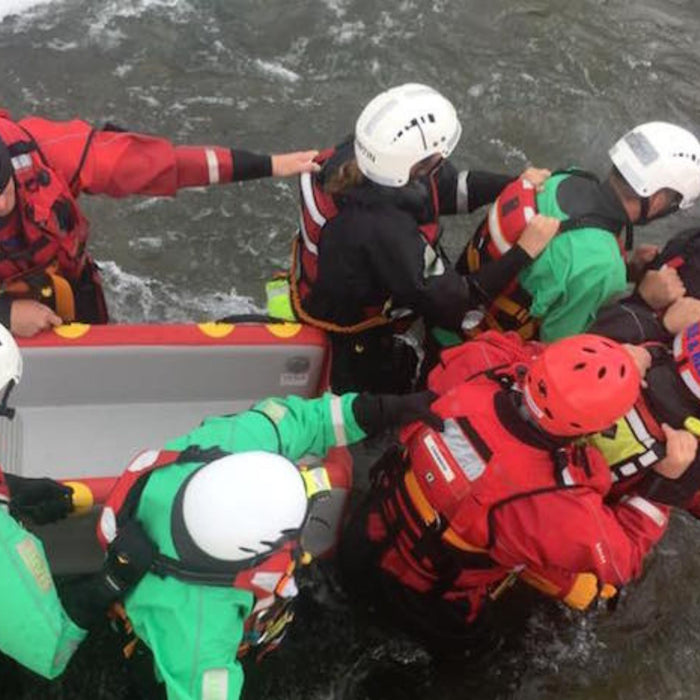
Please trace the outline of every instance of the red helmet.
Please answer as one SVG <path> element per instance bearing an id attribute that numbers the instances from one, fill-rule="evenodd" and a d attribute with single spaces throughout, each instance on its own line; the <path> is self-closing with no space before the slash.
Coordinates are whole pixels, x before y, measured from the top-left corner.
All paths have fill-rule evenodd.
<path id="1" fill-rule="evenodd" d="M 673 351 L 677 368 L 682 380 L 696 398 L 700 400 L 700 324 L 696 323 L 689 326 L 675 337 L 673 345 Z"/>
<path id="2" fill-rule="evenodd" d="M 600 336 L 585 334 L 560 340 L 547 347 L 530 367 L 524 381 L 524 395 L 526 404 L 535 420 L 544 431 L 556 436 L 577 436 L 606 429 L 630 410 L 639 396 L 640 386 L 640 374 L 632 358 L 620 344 Z"/>

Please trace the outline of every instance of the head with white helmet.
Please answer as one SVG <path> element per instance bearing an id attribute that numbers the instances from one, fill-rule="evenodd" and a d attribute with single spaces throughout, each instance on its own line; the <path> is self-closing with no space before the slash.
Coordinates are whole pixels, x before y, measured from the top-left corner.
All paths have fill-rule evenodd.
<path id="1" fill-rule="evenodd" d="M 8 407 L 7 404 L 12 389 L 19 383 L 22 373 L 22 359 L 17 345 L 12 335 L 4 326 L 0 325 L 0 416 L 5 416 L 11 419 L 14 415 L 14 409 Z"/>
<path id="2" fill-rule="evenodd" d="M 612 176 L 618 174 L 641 201 L 640 215 L 637 220 L 642 223 L 692 206 L 700 195 L 700 142 L 691 132 L 674 124 L 663 122 L 649 122 L 636 127 L 623 136 L 608 152 L 617 172 Z"/>
<path id="3" fill-rule="evenodd" d="M 360 115 L 356 123 L 354 149 L 358 167 L 364 176 L 378 184 L 391 187 L 400 187 L 408 183 L 411 178 L 425 174 L 453 152 L 461 135 L 461 127 L 454 105 L 433 88 L 421 84 L 409 83 L 382 92 L 370 101 Z"/>
<path id="4" fill-rule="evenodd" d="M 183 561 L 200 567 L 249 566 L 265 558 L 285 542 L 298 536 L 306 518 L 308 503 L 304 481 L 296 465 L 280 455 L 261 451 L 250 451 L 225 456 L 201 467 L 182 486 L 176 498 L 173 514 L 173 540 L 179 556 Z"/>

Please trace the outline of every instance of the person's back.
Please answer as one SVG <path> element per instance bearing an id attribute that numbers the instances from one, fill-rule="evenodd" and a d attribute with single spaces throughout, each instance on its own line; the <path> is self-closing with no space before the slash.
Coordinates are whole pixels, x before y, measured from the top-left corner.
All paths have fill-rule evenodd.
<path id="1" fill-rule="evenodd" d="M 461 127 L 453 105 L 430 87 L 409 83 L 379 94 L 366 106 L 357 121 L 354 143 L 348 141 L 320 155 L 321 173 L 302 176 L 300 230 L 294 245 L 294 268 L 289 278 L 293 317 L 330 332 L 333 345 L 331 384 L 335 391 L 358 389 L 405 391 L 414 377 L 415 365 L 404 376 L 396 370 L 403 360 L 391 357 L 406 317 L 424 317 L 429 324 L 442 325 L 458 332 L 467 311 L 477 303 L 476 299 L 529 263 L 555 232 L 535 230 L 533 250 L 524 241 L 488 271 L 473 280 L 454 271 L 439 246 L 440 216 L 470 211 L 493 200 L 511 177 L 475 171 L 458 172 L 447 159 L 460 139 Z"/>
<path id="2" fill-rule="evenodd" d="M 551 340 L 584 331 L 604 304 L 625 290 L 626 276 L 622 248 L 631 248 L 631 228 L 633 224 L 643 224 L 692 205 L 700 192 L 700 145 L 695 137 L 686 130 L 671 124 L 652 122 L 635 128 L 616 143 L 610 151 L 613 168 L 607 179 L 599 185 L 593 176 L 575 171 L 554 174 L 536 195 L 536 210 L 562 220 L 562 231 L 531 267 L 523 270 L 506 291 L 486 312 L 480 328 L 516 330 L 531 338 L 538 330 L 542 340 Z M 477 231 L 461 263 L 471 270 L 489 260 L 487 241 L 499 232 L 491 215 Z M 500 216 L 522 214 L 523 202 L 500 201 L 495 204 Z"/>

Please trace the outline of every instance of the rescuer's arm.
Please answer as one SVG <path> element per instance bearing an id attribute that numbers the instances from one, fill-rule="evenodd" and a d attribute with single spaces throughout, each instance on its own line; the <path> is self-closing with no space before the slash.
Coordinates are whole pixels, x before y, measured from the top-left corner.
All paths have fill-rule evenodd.
<path id="1" fill-rule="evenodd" d="M 317 399 L 305 399 L 294 396 L 267 399 L 257 404 L 250 410 L 234 416 L 215 417 L 206 419 L 201 426 L 185 436 L 170 442 L 167 449 L 182 450 L 193 444 L 206 448 L 216 446 L 225 451 L 265 450 L 279 453 L 294 461 L 307 454 L 325 455 L 331 447 L 340 447 L 357 442 L 372 434 L 423 418 L 438 420 L 428 412 L 433 394 L 425 393 L 402 396 L 355 394 L 335 395 L 328 393 Z"/>
<path id="2" fill-rule="evenodd" d="M 261 155 L 242 150 L 218 146 L 176 146 L 165 138 L 124 130 L 111 126 L 97 130 L 85 121 L 56 122 L 32 117 L 22 120 L 22 125 L 33 135 L 50 165 L 63 175 L 75 194 L 82 192 L 120 197 L 136 194 L 155 196 L 173 196 L 180 188 L 197 187 L 272 176 L 287 176 L 317 170 L 318 166 L 311 161 L 318 152 L 309 151 L 275 155 Z"/>

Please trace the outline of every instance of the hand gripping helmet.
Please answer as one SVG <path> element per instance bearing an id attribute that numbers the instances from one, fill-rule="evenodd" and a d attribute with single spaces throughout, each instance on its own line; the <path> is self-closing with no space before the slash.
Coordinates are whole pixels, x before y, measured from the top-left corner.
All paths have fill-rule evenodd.
<path id="1" fill-rule="evenodd" d="M 12 388 L 19 383 L 22 375 L 22 359 L 16 342 L 11 334 L 4 326 L 0 325 L 0 414 L 12 418 L 14 415 L 14 409 L 8 408 L 7 404 Z"/>
<path id="2" fill-rule="evenodd" d="M 700 194 L 700 143 L 692 133 L 676 125 L 664 122 L 649 122 L 636 127 L 623 136 L 609 151 L 610 158 L 626 181 L 641 198 L 648 198 L 665 187 L 681 194 L 679 208 L 684 209 L 693 205 Z"/>
<path id="3" fill-rule="evenodd" d="M 205 565 L 214 563 L 240 565 L 254 562 L 266 557 L 285 541 L 298 535 L 306 516 L 308 500 L 302 476 L 294 464 L 280 455 L 259 451 L 251 451 L 225 456 L 207 464 L 194 473 L 181 488 L 175 500 L 172 522 L 174 543 L 179 554 L 183 560 Z"/>
<path id="4" fill-rule="evenodd" d="M 600 431 L 609 427 L 632 408 L 639 395 L 640 387 L 640 374 L 632 358 L 620 344 L 596 335 L 584 334 L 560 340 L 547 347 L 530 367 L 525 378 L 523 389 L 525 404 L 536 423 L 546 432 L 554 436 L 571 437 Z"/>
<path id="5" fill-rule="evenodd" d="M 696 399 L 700 400 L 700 324 L 696 323 L 689 326 L 675 337 L 673 345 L 673 352 L 678 372 L 684 383 Z"/>
<path id="6" fill-rule="evenodd" d="M 391 187 L 401 187 L 409 181 L 411 168 L 431 155 L 438 154 L 446 158 L 452 153 L 461 135 L 461 127 L 454 106 L 438 92 L 425 85 L 409 83 L 385 91 L 370 101 L 360 115 L 356 123 L 354 150 L 359 169 L 369 179 L 378 184 Z"/>

